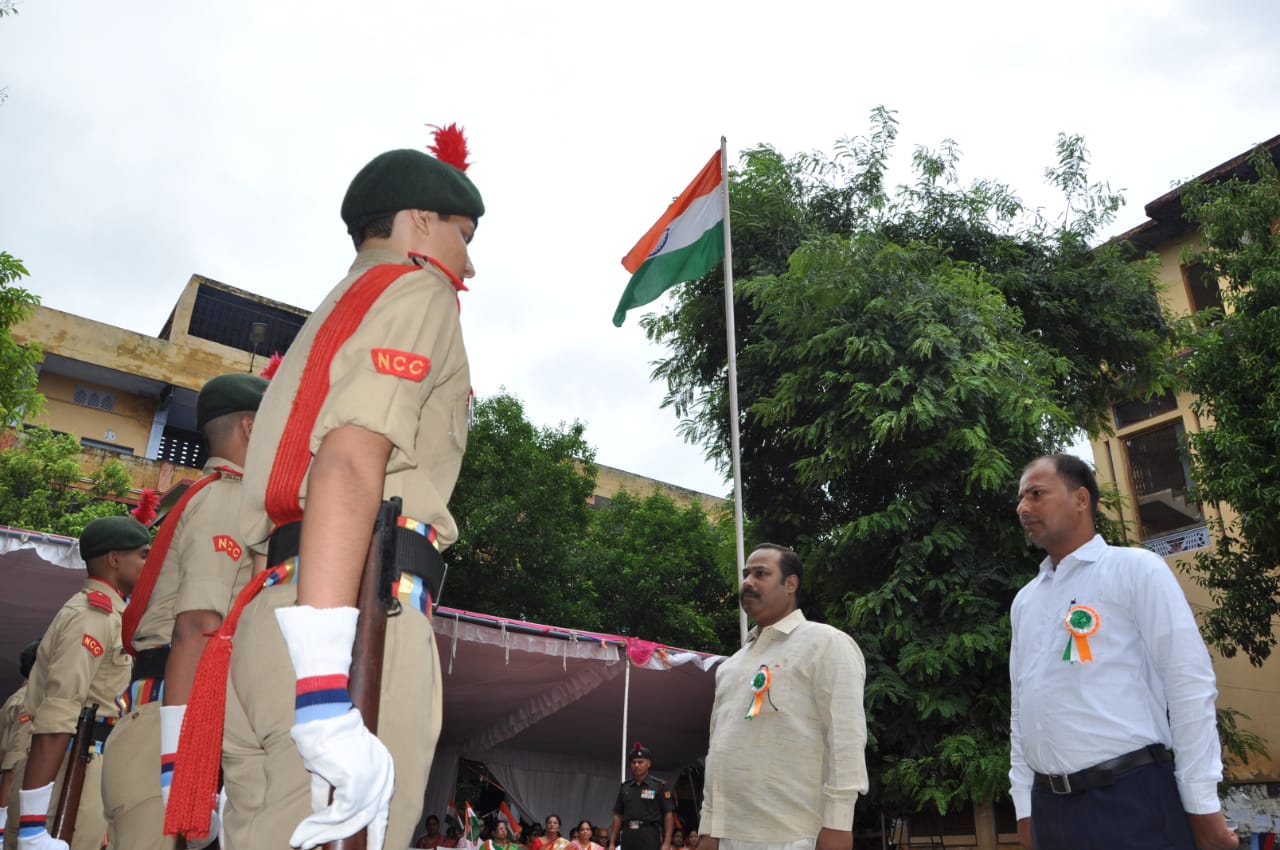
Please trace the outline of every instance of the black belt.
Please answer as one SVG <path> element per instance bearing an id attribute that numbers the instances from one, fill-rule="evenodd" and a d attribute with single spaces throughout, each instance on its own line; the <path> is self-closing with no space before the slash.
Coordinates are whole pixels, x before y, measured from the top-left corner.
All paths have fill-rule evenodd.
<path id="1" fill-rule="evenodd" d="M 146 678 L 150 678 L 163 680 L 170 650 L 170 646 L 165 646 L 139 651 L 134 659 L 131 673 L 130 684 Z"/>
<path id="2" fill-rule="evenodd" d="M 397 526 L 394 530 L 393 575 L 397 577 L 401 573 L 408 573 L 422 578 L 430 592 L 433 605 L 439 605 L 447 568 L 440 553 L 426 537 L 408 529 Z M 301 520 L 281 526 L 274 531 L 268 543 L 268 566 L 275 566 L 297 556 L 299 552 L 301 535 Z"/>
<path id="3" fill-rule="evenodd" d="M 1050 775 L 1035 773 L 1034 786 L 1059 795 L 1069 795 L 1092 789 L 1113 786 L 1119 775 L 1137 768 L 1149 765 L 1174 761 L 1174 754 L 1162 744 L 1156 743 L 1103 762 L 1079 772 L 1067 775 Z"/>
<path id="4" fill-rule="evenodd" d="M 109 720 L 100 718 L 94 721 L 91 734 L 94 741 L 103 745 L 114 728 L 114 718 Z"/>

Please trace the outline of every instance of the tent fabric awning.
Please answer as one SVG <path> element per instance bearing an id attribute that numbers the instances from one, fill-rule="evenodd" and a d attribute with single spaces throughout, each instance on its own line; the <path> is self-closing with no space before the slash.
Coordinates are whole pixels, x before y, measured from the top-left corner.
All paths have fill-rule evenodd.
<path id="1" fill-rule="evenodd" d="M 641 741 L 653 751 L 653 774 L 668 780 L 705 756 L 716 666 L 724 657 L 668 647 L 623 636 L 577 631 L 440 607 L 432 619 L 442 666 L 444 704 L 442 731 L 427 795 L 426 813 L 443 814 L 456 782 L 457 759 L 463 757 L 486 763 L 523 813 L 540 821 L 553 810 L 569 820 L 585 817 L 597 823 L 607 822 L 619 782 L 626 772 L 625 753 L 632 741 Z"/>

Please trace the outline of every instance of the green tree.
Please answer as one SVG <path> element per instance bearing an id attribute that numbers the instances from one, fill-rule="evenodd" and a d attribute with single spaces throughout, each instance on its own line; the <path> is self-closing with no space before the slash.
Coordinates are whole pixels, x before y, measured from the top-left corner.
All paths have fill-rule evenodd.
<path id="1" fill-rule="evenodd" d="M 556 428 L 537 428 L 526 419 L 521 401 L 507 392 L 476 401 L 466 456 L 449 506 L 460 528 L 460 538 L 449 552 L 450 571 L 444 596 L 450 606 L 516 618 L 567 625 L 579 603 L 570 563 L 588 528 L 595 482 L 594 451 L 584 440 L 585 426 L 579 422 Z"/>
<path id="2" fill-rule="evenodd" d="M 34 344 L 20 344 L 14 341 L 9 330 L 13 325 L 30 317 L 39 303 L 39 297 L 13 283 L 29 274 L 21 261 L 4 251 L 0 251 L 0 425 L 18 424 L 40 412 L 45 398 L 35 390 L 38 378 L 36 368 L 43 356 L 40 347 Z"/>
<path id="3" fill-rule="evenodd" d="M 99 517 L 126 514 L 129 506 L 116 500 L 128 497 L 130 490 L 129 474 L 123 464 L 115 459 L 108 460 L 84 481 L 76 458 L 82 448 L 73 436 L 55 433 L 46 428 L 27 428 L 20 432 L 14 445 L 0 453 L 0 522 L 21 528 L 77 538 L 87 523 Z"/>
<path id="4" fill-rule="evenodd" d="M 1203 262 L 1222 282 L 1227 310 L 1202 313 L 1185 366 L 1187 388 L 1197 395 L 1193 408 L 1206 427 L 1189 437 L 1196 493 L 1201 501 L 1229 506 L 1235 517 L 1228 524 L 1212 520 L 1217 541 L 1213 549 L 1196 555 L 1192 578 L 1208 590 L 1215 606 L 1202 617 L 1202 630 L 1212 645 L 1227 658 L 1242 650 L 1256 666 L 1269 657 L 1276 643 L 1274 623 L 1280 616 L 1280 248 L 1275 226 L 1280 219 L 1280 179 L 1271 156 L 1261 147 L 1249 159 L 1257 179 L 1231 179 L 1217 184 L 1193 184 L 1184 191 L 1183 206 L 1187 219 L 1199 226 L 1204 250 L 1189 253 L 1188 262 Z"/>
<path id="5" fill-rule="evenodd" d="M 737 609 L 732 515 L 709 517 L 696 502 L 684 508 L 659 491 L 643 497 L 622 490 L 592 515 L 589 531 L 575 559 L 578 576 L 575 585 L 584 599 L 595 603 L 584 605 L 573 624 L 583 628 L 630 635 L 678 647 L 718 653 L 733 652 L 737 642 Z"/>
<path id="6" fill-rule="evenodd" d="M 868 660 L 869 760 L 881 802 L 905 810 L 991 801 L 1004 794 L 1008 764 L 1008 607 L 1037 561 L 1013 518 L 1019 469 L 1032 457 L 1065 445 L 1074 429 L 1105 430 L 1105 406 L 1166 383 L 1170 328 L 1158 305 L 1151 261 L 1127 262 L 1120 247 L 1090 248 L 1121 202 L 1105 185 L 1088 181 L 1086 149 L 1077 137 L 1060 136 L 1057 163 L 1046 176 L 1066 193 L 1066 211 L 1056 222 L 1029 211 L 1008 187 L 990 180 L 959 184 L 955 143 L 914 151 L 913 182 L 889 191 L 884 177 L 897 130 L 891 112 L 876 110 L 868 137 L 843 141 L 833 157 L 811 154 L 786 159 L 766 146 L 744 153 L 742 168 L 730 174 L 745 509 L 759 537 L 795 545 L 807 561 L 803 603 L 808 614 L 846 629 L 858 640 Z M 670 310 L 641 320 L 650 337 L 672 350 L 654 373 L 668 384 L 666 402 L 682 416 L 685 433 L 723 463 L 728 457 L 722 300 L 717 272 L 679 291 Z"/>

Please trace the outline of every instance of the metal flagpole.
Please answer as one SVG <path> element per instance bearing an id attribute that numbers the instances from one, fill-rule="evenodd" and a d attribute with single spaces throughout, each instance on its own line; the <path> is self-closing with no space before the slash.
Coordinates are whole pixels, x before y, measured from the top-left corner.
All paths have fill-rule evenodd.
<path id="1" fill-rule="evenodd" d="M 734 487 L 734 504 L 737 570 L 735 576 L 735 586 L 740 586 L 742 574 L 745 567 L 744 526 L 742 502 L 742 480 L 741 473 L 736 361 L 736 335 L 734 311 L 732 260 L 727 150 L 727 139 L 722 135 L 720 152 L 721 178 L 720 190 L 723 204 L 724 280 L 725 311 L 728 365 L 729 419 L 731 440 L 732 468 Z M 747 620 L 745 612 L 740 608 L 739 627 L 741 644 L 745 646 L 747 634 Z"/>
<path id="2" fill-rule="evenodd" d="M 626 647 L 623 647 L 623 661 L 626 665 L 624 683 L 624 700 L 622 722 L 622 748 L 620 774 L 621 782 L 626 780 L 628 767 L 627 754 L 627 745 L 629 713 L 630 670 L 631 662 Z"/>

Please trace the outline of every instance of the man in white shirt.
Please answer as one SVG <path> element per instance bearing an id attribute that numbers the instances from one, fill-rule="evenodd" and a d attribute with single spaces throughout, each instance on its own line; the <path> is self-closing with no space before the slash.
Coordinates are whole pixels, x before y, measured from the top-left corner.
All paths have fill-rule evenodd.
<path id="1" fill-rule="evenodd" d="M 855 799 L 869 788 L 864 756 L 866 733 L 863 703 L 865 662 L 853 638 L 830 626 L 807 621 L 795 604 L 804 566 L 794 551 L 775 544 L 762 544 L 747 558 L 740 594 L 741 607 L 755 623 L 746 645 L 718 668 L 701 814 L 699 850 L 851 850 Z"/>
<path id="2" fill-rule="evenodd" d="M 1022 846 L 1039 850 L 1085 850 L 1117 847 L 1183 850 L 1233 850 L 1239 843 L 1221 813 L 1216 789 L 1222 775 L 1221 750 L 1215 723 L 1216 686 L 1210 658 L 1176 578 L 1162 559 L 1145 549 L 1108 546 L 1094 530 L 1099 491 L 1092 470 L 1075 456 L 1056 455 L 1035 459 L 1022 474 L 1016 514 L 1031 541 L 1047 553 L 1037 576 L 1020 591 L 1012 606 L 1011 686 L 1011 788 Z"/>

